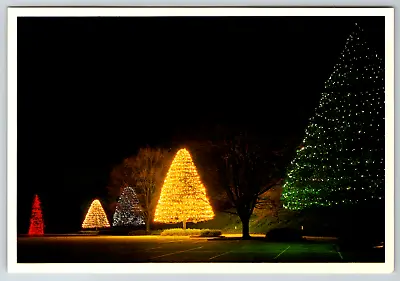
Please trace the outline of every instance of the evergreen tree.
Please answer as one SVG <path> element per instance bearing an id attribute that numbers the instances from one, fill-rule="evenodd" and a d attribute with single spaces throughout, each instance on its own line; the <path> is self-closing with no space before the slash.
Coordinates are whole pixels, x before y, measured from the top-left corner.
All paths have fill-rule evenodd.
<path id="1" fill-rule="evenodd" d="M 38 195 L 35 195 L 32 207 L 32 211 L 29 228 L 28 235 L 43 235 L 44 233 L 44 226 L 41 205 Z"/>
<path id="2" fill-rule="evenodd" d="M 189 151 L 185 149 L 181 149 L 177 153 L 171 165 L 166 177 L 156 209 L 154 221 L 156 222 L 171 223 L 183 222 L 183 228 L 186 229 L 186 222 L 193 222 L 195 223 L 212 219 L 214 217 L 214 213 L 207 197 L 206 196 L 206 190 L 200 179 L 195 166 L 191 158 Z"/>
<path id="3" fill-rule="evenodd" d="M 139 201 L 133 188 L 131 187 L 126 187 L 123 191 L 118 201 L 115 212 L 113 218 L 113 226 L 136 226 L 145 224 L 142 212 L 140 208 Z"/>
<path id="4" fill-rule="evenodd" d="M 384 193 L 384 101 L 384 68 L 383 61 L 371 47 L 367 45 L 366 35 L 362 29 L 356 24 L 354 32 L 348 37 L 345 47 L 330 77 L 325 84 L 325 88 L 315 114 L 311 119 L 302 144 L 289 168 L 283 189 L 282 200 L 285 207 L 294 210 L 298 210 L 318 206 L 350 206 L 349 204 L 369 203 L 373 200 L 383 201 Z"/>
<path id="5" fill-rule="evenodd" d="M 82 228 L 105 228 L 110 227 L 107 217 L 107 216 L 99 200 L 97 199 L 92 202 L 88 211 L 82 224 Z"/>

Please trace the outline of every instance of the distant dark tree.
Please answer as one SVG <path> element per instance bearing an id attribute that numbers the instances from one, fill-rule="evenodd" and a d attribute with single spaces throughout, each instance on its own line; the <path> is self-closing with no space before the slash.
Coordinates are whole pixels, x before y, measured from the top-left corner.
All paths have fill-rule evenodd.
<path id="1" fill-rule="evenodd" d="M 128 164 L 130 162 L 136 157 L 131 155 L 131 157 L 125 158 L 122 163 L 115 166 L 112 170 L 109 177 L 109 182 L 107 187 L 109 198 L 110 204 L 109 209 L 114 211 L 116 207 L 118 198 L 119 198 L 123 191 L 127 187 L 134 186 L 136 183 L 132 169 Z"/>
<path id="2" fill-rule="evenodd" d="M 258 197 L 258 200 L 253 212 L 253 213 L 259 217 L 265 217 L 270 216 L 277 217 L 278 213 L 281 208 L 281 203 L 280 198 L 282 190 L 281 186 L 277 184 L 277 186 L 270 189 L 265 192 Z"/>
<path id="3" fill-rule="evenodd" d="M 250 218 L 257 205 L 264 204 L 263 196 L 269 190 L 280 185 L 284 172 L 284 164 L 281 149 L 277 150 L 273 145 L 266 145 L 266 142 L 251 136 L 245 132 L 230 138 L 225 136 L 225 141 L 212 144 L 216 150 L 217 159 L 222 160 L 219 168 L 221 184 L 224 189 L 229 200 L 234 207 L 242 223 L 242 238 L 246 239 L 250 238 L 249 229 Z"/>

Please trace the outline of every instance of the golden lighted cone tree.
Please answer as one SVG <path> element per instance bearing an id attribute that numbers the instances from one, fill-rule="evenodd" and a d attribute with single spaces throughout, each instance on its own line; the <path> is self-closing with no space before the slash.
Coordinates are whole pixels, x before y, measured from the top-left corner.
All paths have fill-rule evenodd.
<path id="1" fill-rule="evenodd" d="M 186 222 L 191 222 L 195 223 L 203 221 L 214 219 L 214 213 L 206 195 L 206 190 L 200 179 L 199 175 L 193 162 L 189 151 L 185 149 L 181 149 L 177 153 L 170 167 L 164 182 L 156 209 L 154 218 L 154 222 L 173 223 L 183 222 L 183 228 L 186 229 Z"/>
<path id="2" fill-rule="evenodd" d="M 90 207 L 82 224 L 82 228 L 105 228 L 110 227 L 106 214 L 99 200 L 95 199 L 92 203 Z"/>

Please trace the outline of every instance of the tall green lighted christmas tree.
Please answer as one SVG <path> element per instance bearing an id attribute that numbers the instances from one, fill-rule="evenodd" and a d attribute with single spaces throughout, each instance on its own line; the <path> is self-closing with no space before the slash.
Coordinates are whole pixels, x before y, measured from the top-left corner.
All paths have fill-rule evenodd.
<path id="1" fill-rule="evenodd" d="M 289 168 L 283 188 L 282 198 L 283 206 L 294 211 L 317 206 L 337 206 L 362 203 L 368 203 L 375 200 L 382 201 L 384 196 L 384 113 L 384 62 L 368 44 L 363 30 L 356 24 L 354 32 L 348 37 L 345 47 L 330 77 L 325 84 L 325 88 L 314 116 L 310 120 L 303 142 Z"/>

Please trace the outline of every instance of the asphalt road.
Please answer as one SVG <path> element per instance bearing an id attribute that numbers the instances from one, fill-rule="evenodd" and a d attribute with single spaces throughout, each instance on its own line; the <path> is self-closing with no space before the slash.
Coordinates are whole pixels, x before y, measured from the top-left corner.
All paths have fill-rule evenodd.
<path id="1" fill-rule="evenodd" d="M 376 261 L 370 259 L 379 259 L 376 255 L 367 260 L 365 253 L 341 253 L 336 250 L 334 243 L 329 241 L 286 243 L 267 242 L 263 240 L 242 240 L 238 239 L 222 240 L 193 239 L 186 237 L 136 236 L 56 236 L 52 237 L 19 237 L 17 243 L 17 263 L 119 263 L 142 262 L 247 262 L 255 263 L 260 262 L 284 263 L 289 262 L 301 263 L 308 262 L 355 262 L 359 261 L 370 262 Z"/>

